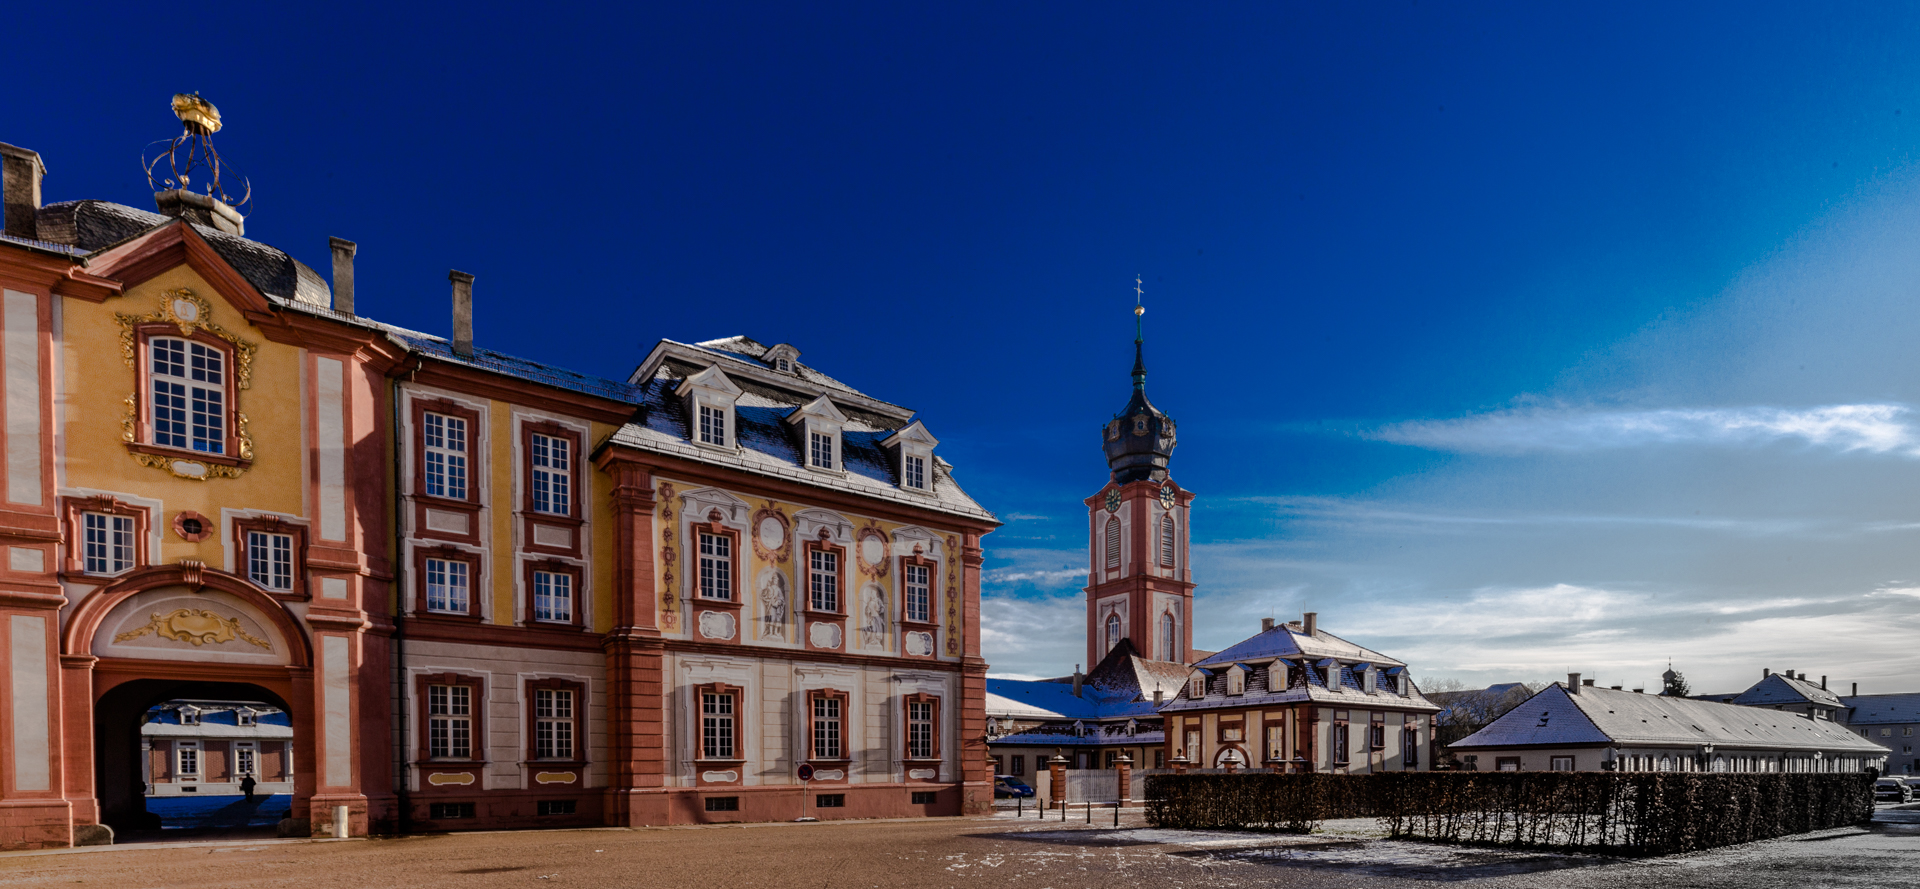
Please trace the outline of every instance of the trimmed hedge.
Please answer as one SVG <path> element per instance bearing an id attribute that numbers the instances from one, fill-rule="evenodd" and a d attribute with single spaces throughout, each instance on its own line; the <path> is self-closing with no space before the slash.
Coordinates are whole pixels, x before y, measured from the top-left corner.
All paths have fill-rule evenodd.
<path id="1" fill-rule="evenodd" d="M 1865 822 L 1873 814 L 1873 773 L 1813 774 L 1584 773 L 1580 772 L 1406 772 L 1351 776 L 1330 774 L 1151 775 L 1146 785 L 1148 823 L 1164 828 L 1267 830 L 1307 833 L 1329 818 L 1376 817 L 1391 837 L 1467 844 L 1635 855 L 1663 855 L 1725 846 Z"/>

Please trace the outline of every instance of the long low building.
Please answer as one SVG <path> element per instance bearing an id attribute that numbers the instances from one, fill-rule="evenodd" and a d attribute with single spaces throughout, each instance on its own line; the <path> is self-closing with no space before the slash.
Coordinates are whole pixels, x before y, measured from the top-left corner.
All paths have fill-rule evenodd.
<path id="1" fill-rule="evenodd" d="M 1567 685 L 1551 685 L 1481 730 L 1451 746 L 1469 768 L 1481 770 L 1783 772 L 1847 772 L 1884 768 L 1888 751 L 1830 720 L 1791 712 L 1581 685 L 1579 674 L 1571 674 Z"/>

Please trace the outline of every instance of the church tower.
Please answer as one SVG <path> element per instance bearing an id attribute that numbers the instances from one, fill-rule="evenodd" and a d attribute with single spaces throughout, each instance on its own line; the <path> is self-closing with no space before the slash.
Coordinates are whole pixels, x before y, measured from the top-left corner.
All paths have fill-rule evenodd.
<path id="1" fill-rule="evenodd" d="M 1128 641 L 1137 655 L 1152 660 L 1191 663 L 1193 585 L 1189 565 L 1189 517 L 1193 494 L 1180 488 L 1168 474 L 1168 461 L 1176 443 L 1175 422 L 1148 401 L 1140 320 L 1145 308 L 1136 304 L 1136 354 L 1132 375 L 1132 395 L 1122 410 L 1104 427 L 1104 451 L 1110 470 L 1109 482 L 1086 502 L 1089 517 L 1088 668 L 1100 662 L 1122 639 Z"/>

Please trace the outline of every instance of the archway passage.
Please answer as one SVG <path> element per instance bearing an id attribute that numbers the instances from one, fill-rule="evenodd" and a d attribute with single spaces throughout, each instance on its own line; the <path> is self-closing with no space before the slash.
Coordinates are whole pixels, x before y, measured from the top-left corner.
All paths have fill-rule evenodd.
<path id="1" fill-rule="evenodd" d="M 293 800 L 293 734 L 290 707 L 281 696 L 264 687 L 246 683 L 185 679 L 145 678 L 122 682 L 101 695 L 94 707 L 96 785 L 102 821 L 114 828 L 118 840 L 274 836 L 278 821 L 289 816 Z M 256 791 L 248 800 L 242 788 Z"/>

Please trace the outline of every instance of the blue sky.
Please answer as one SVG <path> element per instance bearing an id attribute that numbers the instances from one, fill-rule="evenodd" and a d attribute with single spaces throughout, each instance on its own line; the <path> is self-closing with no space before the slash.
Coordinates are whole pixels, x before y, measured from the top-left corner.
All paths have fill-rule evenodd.
<path id="1" fill-rule="evenodd" d="M 988 656 L 1003 675 L 1058 675 L 1081 658 L 1082 499 L 1104 483 L 1097 428 L 1126 398 L 1132 276 L 1146 277 L 1151 394 L 1181 425 L 1173 471 L 1197 501 L 1198 645 L 1219 648 L 1257 629 L 1258 617 L 1319 610 L 1328 629 L 1410 661 L 1419 676 L 1541 681 L 1577 669 L 1608 684 L 1651 685 L 1669 657 L 1703 690 L 1742 688 L 1769 666 L 1902 691 L 1919 659 L 1904 642 L 1920 625 L 1920 421 L 1912 342 L 1920 323 L 1919 14 L 1876 6 L 1428 4 L 954 4 L 508 6 L 204 4 L 177 10 L 41 4 L 18 10 L 1 140 L 43 152 L 47 197 L 151 202 L 135 161 L 145 143 L 174 133 L 167 96 L 199 89 L 227 115 L 219 146 L 256 187 L 249 233 L 325 269 L 327 235 L 359 241 L 358 306 L 392 323 L 445 332 L 448 267 L 476 273 L 476 337 L 484 346 L 622 377 L 652 341 L 742 335 L 794 344 L 823 371 L 919 410 L 971 492 L 1009 521 L 990 541 L 985 611 Z"/>

